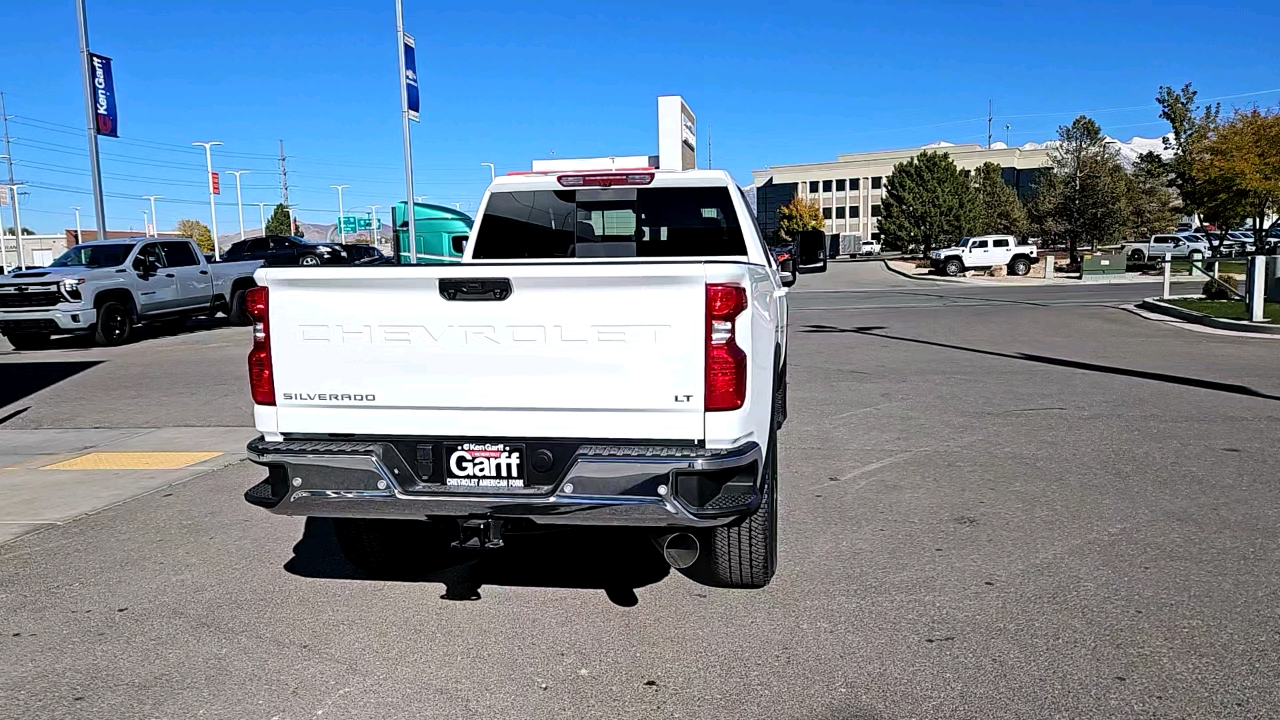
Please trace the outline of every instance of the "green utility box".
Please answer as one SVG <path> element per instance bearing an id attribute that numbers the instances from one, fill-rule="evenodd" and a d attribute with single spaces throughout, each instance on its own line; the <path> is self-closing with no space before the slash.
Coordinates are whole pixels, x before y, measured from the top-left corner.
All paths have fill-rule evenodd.
<path id="1" fill-rule="evenodd" d="M 1123 275 L 1126 271 L 1126 259 L 1121 255 L 1099 255 L 1085 254 L 1082 258 L 1081 270 L 1082 277 L 1116 275 Z"/>

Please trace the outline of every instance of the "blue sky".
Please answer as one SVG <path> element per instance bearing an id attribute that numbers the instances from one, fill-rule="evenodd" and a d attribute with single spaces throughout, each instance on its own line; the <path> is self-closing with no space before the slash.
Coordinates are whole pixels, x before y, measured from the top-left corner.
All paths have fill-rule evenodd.
<path id="1" fill-rule="evenodd" d="M 837 153 L 916 146 L 933 141 L 985 142 L 987 100 L 994 100 L 997 141 L 1009 122 L 1013 144 L 1051 139 L 1057 126 L 1088 110 L 1116 138 L 1164 133 L 1152 99 L 1159 85 L 1193 81 L 1203 98 L 1239 96 L 1224 103 L 1280 105 L 1280 46 L 1275 40 L 1280 13 L 1274 0 L 1225 4 L 1132 2 L 983 5 L 924 2 L 827 3 L 741 2 L 523 2 L 449 3 L 405 0 L 406 29 L 417 37 L 423 121 L 413 126 L 416 194 L 473 210 L 488 180 L 487 160 L 504 171 L 527 169 L 532 158 L 656 153 L 656 95 L 682 94 L 699 118 L 699 164 L 705 163 L 706 132 L 712 133 L 714 163 L 748 184 L 752 168 L 834 158 Z M 92 49 L 113 58 L 122 138 L 101 140 L 108 226 L 141 228 L 144 193 L 166 196 L 157 206 L 162 230 L 183 216 L 208 221 L 203 152 L 188 145 L 193 140 L 217 140 L 215 170 L 250 169 L 243 179 L 245 202 L 278 202 L 277 140 L 283 138 L 289 160 L 291 199 L 309 222 L 332 222 L 338 211 L 333 183 L 344 183 L 346 207 L 390 204 L 404 198 L 393 0 L 88 0 Z M 0 90 L 5 91 L 18 181 L 30 183 L 22 207 L 24 224 L 44 233 L 73 226 L 72 204 L 85 207 L 85 227 L 92 226 L 74 0 L 31 0 L 0 4 Z M 234 180 L 224 175 L 218 230 L 236 229 Z M 247 205 L 246 224 L 257 225 L 257 206 Z"/>

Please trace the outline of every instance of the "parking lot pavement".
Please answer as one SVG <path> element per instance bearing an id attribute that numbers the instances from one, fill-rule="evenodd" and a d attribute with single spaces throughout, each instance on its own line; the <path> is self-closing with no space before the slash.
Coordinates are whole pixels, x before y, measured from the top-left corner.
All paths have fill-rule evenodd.
<path id="1" fill-rule="evenodd" d="M 503 717 L 737 717 L 881 720 L 903 718 L 1275 717 L 1280 706 L 1280 535 L 1280 487 L 1274 482 L 1280 394 L 1272 344 L 1165 328 L 1108 306 L 1110 295 L 1071 304 L 1054 289 L 968 288 L 893 303 L 893 281 L 867 274 L 842 307 L 820 308 L 826 293 L 795 294 L 789 350 L 790 418 L 780 437 L 780 570 L 772 585 L 760 592 L 709 590 L 667 569 L 644 538 L 624 533 L 565 532 L 515 538 L 502 550 L 479 556 L 433 554 L 389 580 L 363 579 L 340 559 L 327 521 L 271 516 L 239 497 L 263 472 L 242 462 L 0 547 L 0 716 L 73 718 L 234 717 L 272 718 Z M 189 364 L 203 354 L 195 347 L 171 358 Z"/>

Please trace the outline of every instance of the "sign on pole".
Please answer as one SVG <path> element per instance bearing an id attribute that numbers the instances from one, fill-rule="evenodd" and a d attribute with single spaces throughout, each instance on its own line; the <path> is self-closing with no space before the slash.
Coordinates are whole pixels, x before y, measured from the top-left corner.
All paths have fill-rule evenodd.
<path id="1" fill-rule="evenodd" d="M 220 193 L 220 180 L 219 173 L 215 171 L 210 173 L 210 180 L 211 192 L 216 195 Z"/>
<path id="2" fill-rule="evenodd" d="M 92 79 L 96 134 L 113 138 L 118 137 L 116 103 L 111 62 L 110 58 L 89 52 Z"/>
<path id="3" fill-rule="evenodd" d="M 416 67 L 416 50 L 414 38 L 405 32 L 403 38 L 404 68 L 405 100 L 406 104 L 405 108 L 411 120 L 419 123 L 420 97 Z"/>

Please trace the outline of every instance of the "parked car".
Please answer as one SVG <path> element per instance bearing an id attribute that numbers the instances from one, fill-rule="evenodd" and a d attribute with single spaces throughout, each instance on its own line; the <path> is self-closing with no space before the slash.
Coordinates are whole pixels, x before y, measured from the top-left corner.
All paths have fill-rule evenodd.
<path id="1" fill-rule="evenodd" d="M 232 261 L 257 260 L 268 266 L 296 265 L 309 266 L 317 266 L 323 264 L 346 264 L 350 262 L 347 251 L 343 245 L 336 243 L 318 242 L 299 237 L 279 235 L 269 235 L 260 237 L 247 239 L 233 244 L 222 254 L 224 258 Z"/>
<path id="2" fill-rule="evenodd" d="M 355 566 L 372 573 L 395 567 L 400 551 L 417 558 L 446 548 L 404 538 L 426 528 L 455 527 L 456 548 L 501 547 L 506 529 L 561 525 L 633 527 L 648 530 L 668 562 L 700 582 L 735 588 L 763 588 L 775 574 L 777 542 L 777 432 L 786 415 L 787 277 L 780 272 L 733 177 L 722 171 L 527 174 L 498 178 L 487 190 L 461 263 L 340 268 L 317 276 L 299 268 L 264 267 L 248 304 L 257 324 L 248 368 L 256 422 L 263 436 L 248 444 L 249 459 L 268 468 L 268 478 L 246 491 L 245 500 L 277 514 L 333 517 L 338 547 Z"/>
<path id="3" fill-rule="evenodd" d="M 355 264 L 364 264 L 385 259 L 388 257 L 375 246 L 367 243 L 350 243 L 343 246 L 346 252 L 347 256 L 349 262 Z"/>
<path id="4" fill-rule="evenodd" d="M 28 350 L 45 348 L 52 335 L 91 333 L 98 345 L 110 346 L 125 343 L 138 323 L 173 320 L 224 312 L 235 320 L 248 321 L 244 311 L 245 292 L 254 285 L 253 274 L 262 263 L 255 261 L 209 263 L 189 238 L 159 239 L 142 237 L 81 243 L 67 250 L 47 268 L 17 272 L 0 279 L 0 331 L 15 349 Z"/>
<path id="5" fill-rule="evenodd" d="M 1210 244 L 1204 236 L 1193 234 L 1156 234 L 1145 242 L 1127 242 L 1122 244 L 1121 252 L 1130 262 L 1141 263 L 1161 259 L 1167 254 L 1174 258 L 1198 260 L 1210 256 Z"/>
<path id="6" fill-rule="evenodd" d="M 878 240 L 864 239 L 860 243 L 857 253 L 858 256 L 873 256 L 880 255 L 882 251 L 882 245 Z"/>
<path id="7" fill-rule="evenodd" d="M 1021 243 L 1014 235 L 986 235 L 962 238 L 955 246 L 930 252 L 930 262 L 932 269 L 953 277 L 971 269 L 985 269 L 1000 265 L 1007 266 L 1009 274 L 1019 276 L 1027 275 L 1036 261 L 1038 249 L 1034 244 Z"/>

